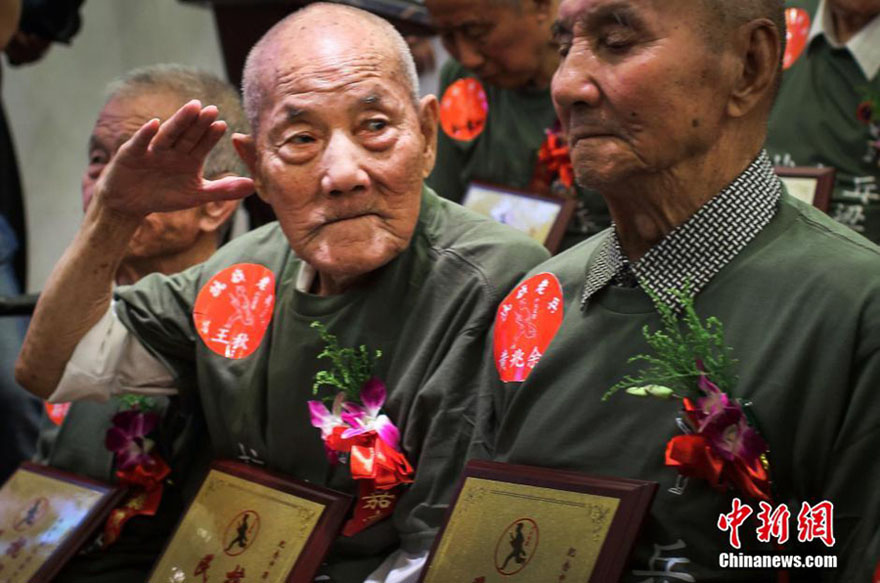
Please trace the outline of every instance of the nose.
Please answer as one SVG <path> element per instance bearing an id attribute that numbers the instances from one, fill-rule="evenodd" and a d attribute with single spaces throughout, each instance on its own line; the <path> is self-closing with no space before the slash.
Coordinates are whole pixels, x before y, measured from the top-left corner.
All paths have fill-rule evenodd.
<path id="1" fill-rule="evenodd" d="M 568 121 L 562 112 L 568 112 L 572 107 L 581 106 L 597 107 L 601 100 L 601 91 L 595 75 L 595 59 L 588 55 L 581 55 L 570 52 L 561 62 L 552 79 L 551 88 L 552 99 L 563 124 Z"/>
<path id="2" fill-rule="evenodd" d="M 485 63 L 485 59 L 481 52 L 478 50 L 473 42 L 460 33 L 456 32 L 448 44 L 447 49 L 454 58 L 465 67 L 471 70 L 477 70 Z"/>
<path id="3" fill-rule="evenodd" d="M 323 154 L 323 163 L 324 169 L 321 181 L 321 187 L 324 194 L 336 196 L 350 193 L 366 191 L 370 186 L 370 177 L 363 165 L 365 154 L 360 145 L 353 141 L 352 137 L 341 131 L 337 131 L 332 134 Z"/>

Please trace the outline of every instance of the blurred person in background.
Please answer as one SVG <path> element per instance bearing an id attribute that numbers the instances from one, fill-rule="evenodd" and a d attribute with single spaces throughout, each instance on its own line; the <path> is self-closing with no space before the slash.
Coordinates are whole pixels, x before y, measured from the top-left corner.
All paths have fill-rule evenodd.
<path id="1" fill-rule="evenodd" d="M 40 416 L 40 403 L 15 383 L 13 373 L 15 358 L 21 346 L 27 323 L 26 317 L 0 315 L 0 440 L 3 444 L 0 454 L 0 483 L 4 482 L 21 462 L 33 454 Z M 0 102 L 0 297 L 12 297 L 21 293 L 21 285 L 24 273 L 25 255 L 20 249 L 24 240 L 24 214 L 22 204 L 20 183 L 15 156 L 4 112 Z M 4 51 L 19 34 L 19 24 L 22 8 L 20 0 L 1 0 L 0 5 L 0 52 Z M 0 65 L 0 90 L 2 90 L 2 65 Z"/>
<path id="2" fill-rule="evenodd" d="M 775 164 L 785 166 L 824 166 L 838 169 L 829 212 L 832 217 L 875 242 L 880 244 L 880 0 L 789 0 L 786 5 L 788 45 L 780 94 L 770 119 L 767 146 Z"/>
<path id="3" fill-rule="evenodd" d="M 54 581 L 93 583 L 144 580 L 185 507 L 184 503 L 202 478 L 205 428 L 197 407 L 178 398 L 155 397 L 146 416 L 157 422 L 149 437 L 155 442 L 154 449 L 170 467 L 156 507 L 146 507 L 156 515 L 130 512 L 125 499 L 115 516 L 131 517 L 119 526 L 119 519 L 100 532 L 100 538 L 66 565 Z M 222 107 L 224 121 L 235 131 L 247 132 L 247 123 L 236 89 L 212 74 L 176 65 L 157 65 L 134 70 L 109 86 L 109 96 L 99 114 L 88 143 L 88 164 L 84 172 L 81 191 L 84 211 L 88 209 L 96 184 L 121 147 L 136 129 L 154 117 L 164 120 L 193 98 Z M 152 273 L 171 275 L 206 260 L 215 252 L 239 202 L 218 201 L 183 210 L 147 215 L 135 233 L 114 278 L 116 286 L 131 284 Z M 116 472 L 125 469 L 125 461 L 108 446 L 107 433 L 134 415 L 120 412 L 133 409 L 125 399 L 113 398 L 106 402 L 80 401 L 72 404 L 52 405 L 40 436 L 38 462 L 106 482 L 117 482 Z M 207 157 L 204 172 L 211 180 L 248 171 L 235 151 L 230 139 L 222 140 Z"/>
<path id="4" fill-rule="evenodd" d="M 471 182 L 477 181 L 550 195 L 578 198 L 577 210 L 567 229 L 561 248 L 566 248 L 607 227 L 610 220 L 604 200 L 596 192 L 575 185 L 568 151 L 550 96 L 550 81 L 559 61 L 558 49 L 554 42 L 551 28 L 558 6 L 558 0 L 426 0 L 425 4 L 450 58 L 440 72 L 441 128 L 438 137 L 437 163 L 427 183 L 452 201 L 461 202 Z"/>

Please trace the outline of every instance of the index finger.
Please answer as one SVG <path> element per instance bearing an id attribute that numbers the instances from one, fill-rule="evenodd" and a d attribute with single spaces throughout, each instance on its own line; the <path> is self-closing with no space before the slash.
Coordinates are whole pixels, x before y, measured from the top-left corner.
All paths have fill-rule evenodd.
<path id="1" fill-rule="evenodd" d="M 199 100 L 191 100 L 178 109 L 172 116 L 162 123 L 156 136 L 153 142 L 153 149 L 168 149 L 172 148 L 181 135 L 195 123 L 197 122 L 202 108 L 201 104 Z"/>

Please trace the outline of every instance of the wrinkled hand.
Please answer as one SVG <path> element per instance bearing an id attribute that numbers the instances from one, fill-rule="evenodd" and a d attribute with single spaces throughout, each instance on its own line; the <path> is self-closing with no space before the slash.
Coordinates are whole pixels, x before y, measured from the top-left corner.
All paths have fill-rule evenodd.
<path id="1" fill-rule="evenodd" d="M 254 192 L 254 184 L 250 178 L 232 176 L 212 181 L 203 178 L 202 169 L 206 156 L 226 132 L 226 122 L 217 119 L 218 111 L 214 105 L 203 107 L 198 100 L 193 100 L 183 106 L 161 125 L 157 118 L 147 122 L 126 142 L 121 146 L 95 186 L 95 199 L 108 209 L 128 217 L 140 218 L 154 212 L 165 212 L 191 208 L 211 201 L 241 199 Z"/>

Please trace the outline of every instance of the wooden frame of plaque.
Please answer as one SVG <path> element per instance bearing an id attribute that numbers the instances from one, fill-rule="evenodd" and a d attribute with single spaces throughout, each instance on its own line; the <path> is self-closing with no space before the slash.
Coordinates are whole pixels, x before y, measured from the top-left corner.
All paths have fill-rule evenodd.
<path id="1" fill-rule="evenodd" d="M 106 519 L 110 512 L 120 501 L 124 493 L 124 489 L 51 467 L 24 461 L 0 490 L 0 578 L 9 577 L 8 581 L 36 583 L 50 581 L 87 541 Z M 18 498 L 14 489 L 27 494 L 25 505 L 15 504 Z M 65 502 L 63 511 L 58 511 L 60 498 Z M 36 544 L 37 537 L 43 540 Z M 46 520 L 54 516 L 56 520 Z"/>
<path id="2" fill-rule="evenodd" d="M 812 205 L 824 212 L 828 212 L 835 183 L 836 169 L 829 167 L 792 167 L 776 166 L 775 170 L 791 195 Z"/>
<path id="3" fill-rule="evenodd" d="M 557 573 L 547 571 L 547 559 L 539 560 L 528 575 L 525 570 L 545 538 L 542 555 L 549 558 L 550 568 L 559 570 L 566 580 L 601 583 L 619 580 L 633 544 L 647 514 L 657 489 L 657 483 L 626 479 L 599 477 L 568 471 L 484 461 L 472 461 L 467 464 L 441 529 L 419 579 L 420 583 L 444 583 L 455 580 L 461 583 L 504 581 L 530 583 L 534 581 L 557 581 Z M 507 528 L 488 537 L 480 539 L 481 532 L 468 532 L 468 520 L 485 530 L 487 507 L 491 517 L 493 494 L 526 504 L 561 505 L 562 520 L 547 519 L 552 527 L 542 535 L 539 528 L 543 517 L 536 514 L 520 517 L 508 525 L 510 517 L 500 519 Z M 551 531 L 568 529 L 587 533 L 589 537 L 578 540 L 564 539 Z M 465 550 L 448 559 L 444 556 L 453 543 L 445 538 L 448 534 Z M 581 512 L 593 522 L 586 530 L 579 528 L 576 512 Z M 456 509 L 462 504 L 463 496 L 470 505 L 468 510 L 457 513 Z M 509 512 L 503 500 L 496 498 L 500 511 Z M 483 541 L 493 548 L 473 544 L 473 538 Z M 489 556 L 494 557 L 490 568 L 485 567 Z M 482 515 L 468 517 L 468 511 Z M 471 562 L 478 564 L 465 572 Z M 526 546 L 534 540 L 530 551 Z"/>
<path id="4" fill-rule="evenodd" d="M 509 226 L 527 234 L 546 247 L 551 254 L 556 253 L 563 238 L 567 226 L 571 219 L 576 207 L 576 200 L 554 196 L 543 195 L 523 190 L 475 181 L 470 183 L 461 203 L 465 207 L 492 218 L 491 213 L 480 208 L 480 203 L 474 199 L 474 196 L 481 192 L 504 198 L 543 206 L 552 205 L 557 208 L 556 213 L 548 229 L 546 223 L 540 226 L 540 230 L 546 230 L 546 236 L 542 237 L 535 236 L 514 225 Z"/>
<path id="5" fill-rule="evenodd" d="M 247 579 L 279 583 L 294 583 L 312 581 L 325 555 L 341 529 L 352 501 L 351 496 L 240 462 L 221 460 L 213 462 L 196 496 L 185 512 L 148 579 L 152 583 L 174 581 L 199 581 L 211 571 L 230 577 L 236 574 Z"/>

